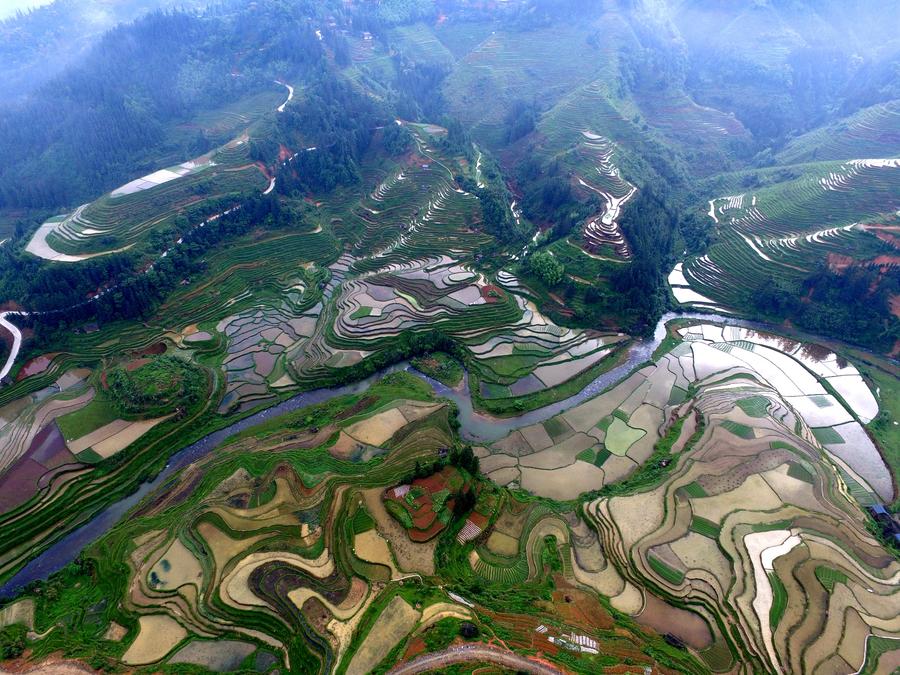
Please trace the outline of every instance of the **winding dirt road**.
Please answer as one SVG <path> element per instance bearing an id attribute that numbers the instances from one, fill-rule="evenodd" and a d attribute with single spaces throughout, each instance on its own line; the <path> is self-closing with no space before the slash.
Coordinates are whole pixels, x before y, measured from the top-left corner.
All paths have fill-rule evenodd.
<path id="1" fill-rule="evenodd" d="M 468 662 L 493 663 L 504 667 L 537 675 L 560 675 L 564 672 L 547 664 L 529 659 L 520 655 L 483 644 L 474 644 L 451 647 L 442 651 L 423 655 L 396 667 L 389 671 L 388 675 L 412 675 L 440 670 L 450 665 Z"/>
<path id="2" fill-rule="evenodd" d="M 294 95 L 294 90 L 293 86 L 279 80 L 275 80 L 275 83 L 283 86 L 287 88 L 288 92 L 288 98 L 276 109 L 279 113 L 283 112 L 286 106 L 292 99 Z"/>
<path id="3" fill-rule="evenodd" d="M 22 341 L 22 333 L 17 327 L 8 321 L 6 317 L 12 315 L 25 315 L 25 312 L 19 312 L 14 311 L 0 313 L 0 326 L 10 332 L 13 337 L 13 343 L 6 361 L 0 373 L 0 380 L 2 380 L 11 370 L 20 349 Z"/>

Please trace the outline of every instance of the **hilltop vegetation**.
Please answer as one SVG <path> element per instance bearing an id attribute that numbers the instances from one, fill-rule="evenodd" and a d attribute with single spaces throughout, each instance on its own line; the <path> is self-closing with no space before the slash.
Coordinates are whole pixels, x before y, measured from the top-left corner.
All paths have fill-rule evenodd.
<path id="1" fill-rule="evenodd" d="M 175 357 L 163 356 L 151 359 L 144 363 L 132 363 L 128 367 L 118 366 L 106 374 L 106 379 L 112 399 L 124 414 L 152 416 L 154 412 L 166 412 L 181 406 L 192 407 L 205 392 L 206 388 L 205 375 L 202 370 L 193 366 L 188 362 Z"/>

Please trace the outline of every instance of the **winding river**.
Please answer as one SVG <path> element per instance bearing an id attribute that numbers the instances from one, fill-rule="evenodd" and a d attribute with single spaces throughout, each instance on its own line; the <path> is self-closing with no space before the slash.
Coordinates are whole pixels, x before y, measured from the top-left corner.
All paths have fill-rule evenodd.
<path id="1" fill-rule="evenodd" d="M 405 361 L 389 367 L 365 379 L 347 385 L 304 392 L 273 406 L 253 414 L 210 434 L 175 453 L 166 466 L 154 479 L 141 485 L 137 491 L 101 511 L 88 522 L 69 533 L 31 561 L 0 587 L 0 599 L 12 597 L 30 582 L 46 578 L 76 559 L 80 552 L 107 532 L 147 495 L 160 486 L 175 472 L 200 459 L 233 435 L 271 418 L 311 405 L 321 403 L 341 395 L 361 393 L 384 375 L 406 369 L 429 383 L 439 396 L 453 400 L 459 408 L 460 433 L 466 440 L 477 443 L 488 443 L 499 439 L 518 428 L 546 420 L 597 395 L 625 377 L 638 365 L 648 360 L 665 336 L 667 322 L 676 318 L 691 318 L 722 322 L 757 329 L 773 329 L 762 324 L 712 314 L 694 313 L 667 313 L 660 319 L 651 338 L 636 342 L 630 347 L 626 359 L 619 365 L 600 375 L 574 396 L 515 417 L 497 418 L 477 412 L 473 409 L 467 378 L 454 390 L 416 371 Z"/>

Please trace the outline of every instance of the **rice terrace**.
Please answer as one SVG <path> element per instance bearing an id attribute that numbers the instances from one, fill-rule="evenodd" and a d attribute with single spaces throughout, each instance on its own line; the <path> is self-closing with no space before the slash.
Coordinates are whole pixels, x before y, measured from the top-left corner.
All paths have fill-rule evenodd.
<path id="1" fill-rule="evenodd" d="M 255 2 L 53 0 L 0 7 L 0 594 L 0 673 L 692 673 L 889 675 L 900 669 L 900 3 L 890 1 L 676 0 L 259 0 Z"/>

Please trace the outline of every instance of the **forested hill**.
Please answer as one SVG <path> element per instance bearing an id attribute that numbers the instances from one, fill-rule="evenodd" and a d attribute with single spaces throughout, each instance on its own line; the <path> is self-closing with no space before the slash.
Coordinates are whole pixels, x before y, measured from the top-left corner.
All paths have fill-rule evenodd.
<path id="1" fill-rule="evenodd" d="M 248 9 L 211 12 L 201 16 L 179 11 L 159 11 L 109 32 L 82 61 L 37 89 L 24 103 L 0 110 L 0 207 L 62 207 L 87 201 L 157 165 L 160 154 L 188 159 L 208 149 L 201 134 L 172 133 L 174 125 L 202 110 L 214 109 L 254 91 L 272 87 L 274 78 L 290 77 L 299 79 L 321 67 L 325 51 L 309 20 L 316 14 L 303 4 L 267 3 Z"/>
<path id="2" fill-rule="evenodd" d="M 396 98 L 398 114 L 409 119 L 424 115 L 436 120 L 461 104 L 441 81 L 454 69 L 452 53 L 415 50 L 397 26 L 463 24 L 477 37 L 500 25 L 506 30 L 541 30 L 574 16 L 593 20 L 595 38 L 580 52 L 585 62 L 571 67 L 588 72 L 601 65 L 608 51 L 619 49 L 619 72 L 610 72 L 603 80 L 640 98 L 687 91 L 700 103 L 732 114 L 752 133 L 752 141 L 735 139 L 735 153 L 748 157 L 757 152 L 777 152 L 792 136 L 900 95 L 895 74 L 900 57 L 896 15 L 877 22 L 871 1 L 857 0 L 860 11 L 853 21 L 842 3 L 782 3 L 729 2 L 727 8 L 709 0 L 658 3 L 630 0 L 604 4 L 595 0 L 528 0 L 490 9 L 466 0 L 394 0 L 375 4 L 346 5 L 334 2 L 224 2 L 200 14 L 181 10 L 158 11 L 112 30 L 71 66 L 20 100 L 13 85 L 0 106 L 0 207 L 69 207 L 94 197 L 146 169 L 156 168 L 159 157 L 187 159 L 208 149 L 202 134 L 173 133 L 173 127 L 200 111 L 214 109 L 286 76 L 298 80 L 330 59 L 343 68 L 351 63 L 349 43 L 367 30 L 394 56 L 396 73 L 360 65 L 366 86 L 378 82 L 373 94 Z M 60 0 L 52 5 L 0 25 L 4 53 L 18 49 L 5 63 L 16 66 L 59 37 L 56 33 L 73 24 L 85 30 L 77 11 L 87 12 L 91 4 Z M 537 75 L 531 95 L 512 100 L 525 115 L 509 110 L 510 142 L 530 132 L 529 121 L 550 105 Z M 630 11 L 633 44 L 620 45 L 606 34 L 616 19 L 603 13 L 617 5 Z M 130 0 L 116 10 L 125 17 L 144 7 L 165 4 L 165 0 Z M 761 50 L 753 45 L 775 41 L 779 49 Z M 645 155 L 661 156 L 659 149 L 647 148 Z M 54 71 L 54 59 L 48 56 L 46 71 Z M 448 43 L 454 49 L 475 47 Z"/>
<path id="3" fill-rule="evenodd" d="M 18 101 L 69 65 L 77 62 L 104 33 L 120 23 L 132 21 L 153 10 L 176 7 L 185 10 L 202 7 L 208 4 L 200 0 L 116 0 L 112 2 L 104 0 L 45 0 L 41 3 L 20 2 L 22 8 L 8 14 L 0 22 L 0 62 L 4 66 L 0 71 L 0 99 L 7 101 Z M 41 5 L 28 9 L 29 5 Z"/>

